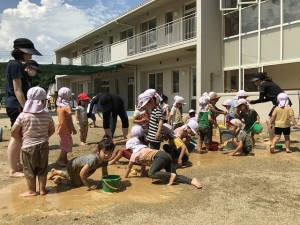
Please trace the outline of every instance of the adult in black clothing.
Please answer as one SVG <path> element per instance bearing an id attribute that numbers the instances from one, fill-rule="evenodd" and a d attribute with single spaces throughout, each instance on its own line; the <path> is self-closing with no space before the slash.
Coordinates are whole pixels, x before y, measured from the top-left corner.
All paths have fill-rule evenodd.
<path id="1" fill-rule="evenodd" d="M 271 81 L 273 80 L 267 76 L 266 73 L 258 72 L 260 73 L 255 74 L 253 78 L 250 80 L 255 82 L 255 85 L 259 87 L 259 99 L 255 100 L 252 100 L 248 103 L 253 104 L 261 103 L 270 101 L 274 104 L 271 110 L 268 115 L 269 115 L 269 119 L 265 122 L 267 122 L 270 139 L 271 144 L 275 135 L 274 130 L 274 128 L 270 128 L 270 119 L 272 115 L 273 111 L 277 105 L 277 97 L 280 93 L 284 92 L 278 85 Z M 291 106 L 291 101 L 290 104 Z"/>
<path id="2" fill-rule="evenodd" d="M 27 92 L 31 86 L 31 78 L 29 77 L 36 75 L 37 72 L 39 72 L 39 66 L 33 59 L 31 61 L 32 55 L 41 55 L 35 48 L 33 43 L 29 39 L 23 38 L 19 38 L 14 41 L 13 50 L 11 54 L 14 59 L 9 61 L 6 68 L 6 89 L 5 94 L 6 106 L 6 110 L 7 114 L 10 119 L 12 126 L 24 107 L 27 97 Z M 10 165 L 9 177 L 21 177 L 25 175 L 21 173 L 22 167 L 20 163 L 20 154 L 21 146 L 18 141 L 11 137 L 7 150 L 8 158 Z"/>
<path id="3" fill-rule="evenodd" d="M 122 123 L 122 127 L 123 137 L 127 138 L 129 124 L 128 119 L 127 113 L 125 108 L 123 99 L 121 97 L 114 94 L 106 93 L 101 93 L 103 94 L 99 94 L 94 98 L 93 98 L 90 105 L 90 109 L 88 113 L 88 116 L 90 116 L 92 112 L 94 105 L 97 104 L 97 110 L 103 113 L 103 127 L 105 132 L 105 136 L 112 137 L 114 136 L 115 128 L 116 130 L 117 116 L 121 117 L 120 118 Z"/>

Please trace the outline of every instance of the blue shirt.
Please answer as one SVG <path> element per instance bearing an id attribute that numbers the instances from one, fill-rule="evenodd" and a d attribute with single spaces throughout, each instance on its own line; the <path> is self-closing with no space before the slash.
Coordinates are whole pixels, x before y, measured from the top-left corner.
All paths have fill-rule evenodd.
<path id="1" fill-rule="evenodd" d="M 26 101 L 27 97 L 27 93 L 31 85 L 29 81 L 29 77 L 27 73 L 25 71 L 22 65 L 22 63 L 15 60 L 10 60 L 7 65 L 6 70 L 6 89 L 5 93 L 6 101 L 6 106 L 12 108 L 21 108 L 21 106 L 15 94 L 13 84 L 13 80 L 20 79 L 21 79 L 22 89 L 25 99 Z"/>

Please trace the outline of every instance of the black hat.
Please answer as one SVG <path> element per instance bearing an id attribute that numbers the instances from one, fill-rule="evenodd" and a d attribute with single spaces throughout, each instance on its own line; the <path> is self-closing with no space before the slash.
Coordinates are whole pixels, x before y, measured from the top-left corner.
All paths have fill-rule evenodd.
<path id="1" fill-rule="evenodd" d="M 98 106 L 98 110 L 101 112 L 107 112 L 111 110 L 112 106 L 112 101 L 111 97 L 107 94 L 103 93 L 104 94 L 100 94 L 99 99 Z"/>
<path id="2" fill-rule="evenodd" d="M 18 49 L 25 53 L 33 55 L 42 55 L 41 53 L 37 51 L 34 47 L 34 45 L 29 39 L 23 38 L 19 38 L 14 41 L 14 49 Z"/>
<path id="3" fill-rule="evenodd" d="M 32 68 L 38 72 L 39 73 L 41 73 L 41 70 L 39 68 L 39 64 L 34 60 L 29 60 L 23 65 L 28 66 Z"/>
<path id="4" fill-rule="evenodd" d="M 251 81 L 262 80 L 263 80 L 267 77 L 263 74 L 265 73 L 260 72 L 258 73 L 256 73 L 251 80 Z"/>

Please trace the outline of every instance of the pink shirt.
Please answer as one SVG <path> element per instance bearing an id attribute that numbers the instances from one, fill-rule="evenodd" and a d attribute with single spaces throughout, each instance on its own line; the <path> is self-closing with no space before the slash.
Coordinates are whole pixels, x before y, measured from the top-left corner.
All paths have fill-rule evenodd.
<path id="1" fill-rule="evenodd" d="M 43 111 L 42 113 L 27 113 L 23 112 L 19 115 L 14 124 L 22 127 L 22 136 L 23 134 L 22 140 L 23 138 L 22 148 L 26 148 L 34 146 L 40 144 L 49 140 L 48 130 L 49 130 L 50 125 L 54 124 L 54 122 L 52 118 L 47 112 Z"/>

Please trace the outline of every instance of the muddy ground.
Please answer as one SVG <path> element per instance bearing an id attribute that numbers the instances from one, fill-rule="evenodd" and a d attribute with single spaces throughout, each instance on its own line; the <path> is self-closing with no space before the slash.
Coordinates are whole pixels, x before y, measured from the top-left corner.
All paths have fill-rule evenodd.
<path id="1" fill-rule="evenodd" d="M 73 189 L 66 186 L 58 186 L 51 181 L 46 184 L 49 192 L 46 196 L 39 196 L 31 198 L 22 198 L 17 195 L 27 190 L 25 178 L 9 178 L 7 174 L 9 169 L 6 152 L 9 136 L 9 121 L 3 108 L 0 112 L 0 125 L 4 130 L 3 140 L 0 144 L 0 224 L 113 224 L 300 224 L 300 153 L 299 148 L 300 132 L 295 130 L 292 134 L 292 154 L 282 152 L 272 155 L 266 149 L 266 144 L 263 140 L 263 135 L 257 137 L 257 146 L 254 152 L 256 156 L 236 157 L 228 156 L 225 151 L 210 152 L 206 154 L 191 153 L 192 166 L 176 171 L 187 176 L 199 178 L 203 184 L 203 189 L 199 190 L 192 186 L 182 184 L 170 186 L 152 183 L 152 179 L 136 177 L 123 180 L 121 191 L 117 193 L 104 193 L 101 188 L 94 191 L 87 191 L 85 187 Z M 76 156 L 90 153 L 103 135 L 103 128 L 90 128 L 88 139 L 90 144 L 86 146 L 79 146 L 79 135 L 74 135 L 74 148 L 70 158 Z M 59 154 L 58 137 L 54 134 L 50 139 L 49 169 L 57 166 L 54 162 Z M 109 173 L 122 175 L 125 167 L 124 163 L 108 167 Z M 101 171 L 97 171 L 91 178 L 100 186 Z M 121 135 L 121 130 L 118 126 L 116 136 Z M 54 121 L 58 120 L 53 112 Z M 102 122 L 97 117 L 99 126 Z"/>

